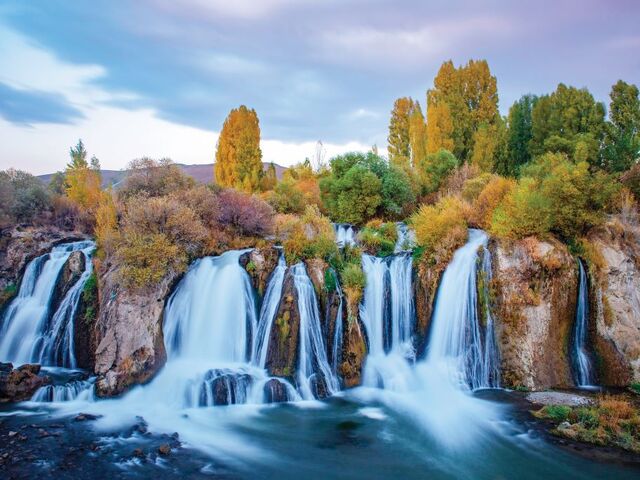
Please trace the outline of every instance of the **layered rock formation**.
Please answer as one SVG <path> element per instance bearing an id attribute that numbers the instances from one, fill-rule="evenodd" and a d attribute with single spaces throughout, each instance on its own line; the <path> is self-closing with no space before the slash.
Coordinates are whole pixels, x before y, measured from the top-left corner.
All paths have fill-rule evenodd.
<path id="1" fill-rule="evenodd" d="M 294 278 L 291 268 L 285 274 L 280 304 L 269 336 L 269 345 L 267 353 L 266 367 L 270 375 L 279 376 L 292 379 L 295 371 L 298 358 L 298 342 L 300 330 L 300 316 L 298 308 L 297 293 L 294 282 Z"/>
<path id="2" fill-rule="evenodd" d="M 505 386 L 535 389 L 573 386 L 573 381 L 570 369 L 569 340 L 575 316 L 578 281 L 576 260 L 570 255 L 565 245 L 555 240 L 541 241 L 532 237 L 516 242 L 492 241 L 490 247 L 493 257 L 493 278 L 491 287 L 496 309 L 496 337 L 500 346 L 502 362 L 502 382 Z"/>
<path id="3" fill-rule="evenodd" d="M 588 237 L 586 255 L 589 267 L 591 290 L 591 301 L 590 336 L 595 349 L 597 370 L 601 384 L 621 386 L 640 381 L 640 229 L 614 219 L 606 225 L 592 232 Z"/>
<path id="4" fill-rule="evenodd" d="M 275 247 L 266 247 L 264 248 L 256 248 L 245 254 L 240 257 L 240 263 L 248 273 L 252 280 L 252 284 L 260 296 L 264 294 L 270 276 L 277 265 L 280 253 Z"/>

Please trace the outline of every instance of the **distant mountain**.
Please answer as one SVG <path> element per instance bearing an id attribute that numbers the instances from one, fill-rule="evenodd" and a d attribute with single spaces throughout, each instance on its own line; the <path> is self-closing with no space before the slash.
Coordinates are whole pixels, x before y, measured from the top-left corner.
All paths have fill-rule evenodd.
<path id="1" fill-rule="evenodd" d="M 211 183 L 214 179 L 214 164 L 194 164 L 190 165 L 180 164 L 176 164 L 183 172 L 192 177 L 198 182 L 203 183 Z M 128 170 L 101 170 L 103 187 L 110 185 L 115 186 L 125 178 Z M 277 178 L 281 179 L 286 167 L 275 164 Z M 52 173 L 38 176 L 44 183 L 49 183 L 53 175 Z M 263 162 L 263 169 L 266 171 L 271 162 Z"/>

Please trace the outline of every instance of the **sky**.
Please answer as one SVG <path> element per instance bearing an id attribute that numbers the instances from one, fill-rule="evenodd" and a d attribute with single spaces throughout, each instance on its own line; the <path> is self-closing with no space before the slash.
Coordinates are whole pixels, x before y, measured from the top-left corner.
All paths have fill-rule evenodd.
<path id="1" fill-rule="evenodd" d="M 213 163 L 218 133 L 229 110 L 243 104 L 257 110 L 261 125 L 263 160 L 289 166 L 314 155 L 318 139 L 323 142 L 327 157 L 353 150 L 366 150 L 376 144 L 384 154 L 390 111 L 396 98 L 409 95 L 423 103 L 441 62 L 450 59 L 457 65 L 479 58 L 486 59 L 498 81 L 500 111 L 505 115 L 513 102 L 526 93 L 544 94 L 553 91 L 559 82 L 589 89 L 597 99 L 608 104 L 611 85 L 619 79 L 640 85 L 640 2 L 635 0 L 539 0 L 533 1 L 491 0 L 135 0 L 3 0 L 0 4 L 0 169 L 12 167 L 38 174 L 64 169 L 70 147 L 82 138 L 90 154 L 98 156 L 104 169 L 123 169 L 130 160 L 144 156 L 156 158 L 169 157 L 179 163 Z"/>

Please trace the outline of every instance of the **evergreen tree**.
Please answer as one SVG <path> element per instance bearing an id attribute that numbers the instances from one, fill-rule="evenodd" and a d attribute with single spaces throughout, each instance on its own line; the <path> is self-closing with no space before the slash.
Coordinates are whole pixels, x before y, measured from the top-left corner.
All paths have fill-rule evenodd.
<path id="1" fill-rule="evenodd" d="M 640 106 L 639 91 L 636 85 L 619 80 L 612 88 L 610 95 L 611 100 L 609 113 L 610 121 L 607 125 L 605 140 L 605 160 L 607 169 L 614 172 L 620 172 L 628 169 L 637 162 L 640 155 Z"/>
<path id="2" fill-rule="evenodd" d="M 249 109 L 242 104 L 239 108 L 231 110 L 224 123 L 218 142 L 216 154 L 215 177 L 218 184 L 227 187 L 232 187 L 249 192 L 253 192 L 259 189 L 262 171 L 259 121 L 255 110 Z"/>
<path id="3" fill-rule="evenodd" d="M 100 200 L 101 190 L 101 182 L 99 168 L 99 162 L 94 156 L 91 161 L 91 168 L 86 159 L 87 152 L 81 139 L 77 145 L 69 150 L 71 159 L 65 171 L 65 177 L 66 193 L 68 198 L 85 210 L 94 213 Z"/>

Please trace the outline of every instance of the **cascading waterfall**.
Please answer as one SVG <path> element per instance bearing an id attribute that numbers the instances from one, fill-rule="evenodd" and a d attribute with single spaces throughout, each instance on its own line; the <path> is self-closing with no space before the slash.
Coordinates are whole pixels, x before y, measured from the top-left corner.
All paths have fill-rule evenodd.
<path id="1" fill-rule="evenodd" d="M 477 261 L 479 248 L 487 248 L 488 236 L 480 230 L 470 229 L 468 242 L 456 252 L 452 261 L 443 274 L 435 306 L 427 353 L 427 362 L 438 364 L 447 369 L 451 375 L 457 377 L 460 383 L 473 389 L 497 387 L 497 380 L 492 378 L 492 374 L 497 368 L 490 359 L 493 354 L 486 356 L 485 337 L 492 338 L 493 334 L 483 335 L 477 311 Z"/>
<path id="2" fill-rule="evenodd" d="M 340 247 L 351 246 L 356 246 L 355 233 L 353 226 L 348 224 L 333 224 L 336 237 L 336 242 Z"/>
<path id="3" fill-rule="evenodd" d="M 573 359 L 575 383 L 580 387 L 585 387 L 595 385 L 594 376 L 590 358 L 587 350 L 588 336 L 589 302 L 588 293 L 588 281 L 586 272 L 582 260 L 579 260 L 579 286 L 576 313 L 573 336 Z"/>
<path id="4" fill-rule="evenodd" d="M 317 300 L 314 288 L 303 263 L 299 263 L 293 266 L 294 283 L 298 298 L 298 306 L 300 317 L 299 348 L 299 356 L 297 374 L 298 389 L 304 399 L 312 399 L 317 397 L 322 387 L 329 396 L 339 389 L 339 383 L 327 359 L 327 353 L 323 337 Z"/>
<path id="5" fill-rule="evenodd" d="M 484 335 L 484 346 L 483 367 L 482 372 L 484 376 L 480 383 L 484 386 L 495 388 L 500 387 L 500 355 L 498 346 L 495 337 L 494 319 L 489 291 L 489 285 L 493 278 L 493 272 L 491 256 L 489 249 L 483 247 L 482 265 L 483 285 L 482 292 L 484 309 L 483 313 L 485 322 Z"/>
<path id="6" fill-rule="evenodd" d="M 51 366 L 74 368 L 76 364 L 73 341 L 73 332 L 75 315 L 83 288 L 92 271 L 91 255 L 95 247 L 92 241 L 82 241 L 55 246 L 50 253 L 41 256 L 30 262 L 26 268 L 18 295 L 8 307 L 3 318 L 0 334 L 0 360 L 19 364 L 31 362 Z M 76 251 L 82 251 L 85 256 L 85 268 L 80 277 L 69 290 L 53 312 L 52 305 L 55 288 L 63 267 L 70 255 Z"/>
<path id="7" fill-rule="evenodd" d="M 362 259 L 363 270 L 366 276 L 366 284 L 363 301 L 360 310 L 360 315 L 366 331 L 369 345 L 369 352 L 365 366 L 363 384 L 375 387 L 394 388 L 407 382 L 405 370 L 416 359 L 412 343 L 412 331 L 415 317 L 412 281 L 412 257 L 408 254 L 401 254 L 385 258 L 381 258 L 363 254 Z"/>
<path id="8" fill-rule="evenodd" d="M 265 293 L 262 304 L 254 346 L 252 357 L 252 363 L 261 368 L 265 368 L 268 346 L 269 337 L 275 316 L 276 316 L 282 294 L 284 279 L 287 267 L 284 254 L 281 250 L 277 265 L 269 280 Z"/>
<path id="9" fill-rule="evenodd" d="M 86 401 L 90 401 L 94 400 L 93 388 L 94 380 L 73 380 L 61 385 L 47 385 L 38 389 L 30 400 L 36 402 L 69 402 L 75 400 Z"/>
<path id="10" fill-rule="evenodd" d="M 332 372 L 337 378 L 338 374 L 338 367 L 340 359 L 340 350 L 342 345 L 343 325 L 343 319 L 344 297 L 340 284 L 335 271 L 332 271 L 336 287 L 336 293 L 339 298 L 339 303 L 336 314 L 332 347 Z"/>

